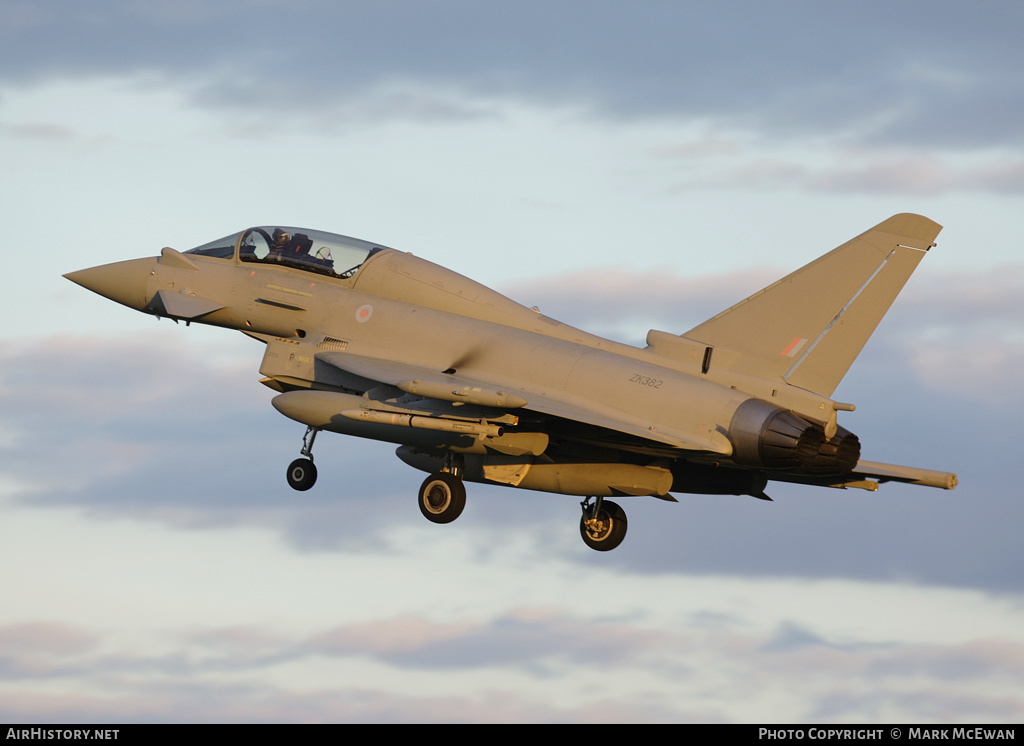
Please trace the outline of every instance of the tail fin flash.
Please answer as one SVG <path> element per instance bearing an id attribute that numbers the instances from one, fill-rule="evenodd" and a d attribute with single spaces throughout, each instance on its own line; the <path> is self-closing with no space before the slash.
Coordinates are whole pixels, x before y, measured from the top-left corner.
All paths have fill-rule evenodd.
<path id="1" fill-rule="evenodd" d="M 898 214 L 682 335 L 689 339 L 738 354 L 729 367 L 737 371 L 778 380 L 827 396 L 831 395 L 926 252 L 931 248 L 942 226 L 916 214 Z"/>

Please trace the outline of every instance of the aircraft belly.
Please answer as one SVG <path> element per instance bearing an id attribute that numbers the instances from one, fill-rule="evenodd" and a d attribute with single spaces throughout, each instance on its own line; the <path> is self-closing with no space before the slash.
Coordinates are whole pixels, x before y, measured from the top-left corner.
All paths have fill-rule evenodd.
<path id="1" fill-rule="evenodd" d="M 671 472 L 665 468 L 616 463 L 535 463 L 517 486 L 525 489 L 583 496 L 666 496 L 672 486 L 673 478 Z"/>
<path id="2" fill-rule="evenodd" d="M 470 454 L 464 457 L 463 477 L 468 481 L 498 484 L 538 491 L 583 496 L 667 496 L 673 484 L 673 474 L 666 468 L 609 462 L 579 461 L 554 462 L 489 454 L 483 455 Z M 440 454 L 411 446 L 403 446 L 396 450 L 396 455 L 408 465 L 428 473 L 439 471 L 445 461 Z"/>

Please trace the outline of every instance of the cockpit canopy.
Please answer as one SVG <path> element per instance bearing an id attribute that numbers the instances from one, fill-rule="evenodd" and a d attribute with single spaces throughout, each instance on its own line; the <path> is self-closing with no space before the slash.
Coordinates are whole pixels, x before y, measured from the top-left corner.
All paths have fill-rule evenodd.
<path id="1" fill-rule="evenodd" d="M 380 245 L 354 238 L 320 231 L 280 226 L 266 226 L 250 228 L 190 250 L 184 253 L 231 259 L 237 257 L 240 261 L 272 264 L 291 267 L 345 279 L 351 278 L 371 255 L 386 248 Z"/>

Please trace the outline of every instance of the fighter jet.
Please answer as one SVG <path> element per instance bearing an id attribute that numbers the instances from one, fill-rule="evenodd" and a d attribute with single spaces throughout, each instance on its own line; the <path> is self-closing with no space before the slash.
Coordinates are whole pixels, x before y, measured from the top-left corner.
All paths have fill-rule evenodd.
<path id="1" fill-rule="evenodd" d="M 942 227 L 920 215 L 900 213 L 683 334 L 650 330 L 643 348 L 607 340 L 549 318 L 447 268 L 376 243 L 318 231 L 278 226 L 249 228 L 184 252 L 165 247 L 158 257 L 129 260 L 68 273 L 67 279 L 121 304 L 154 316 L 239 330 L 266 345 L 260 370 L 278 411 L 306 426 L 299 457 L 287 467 L 287 483 L 296 490 L 310 490 L 318 476 L 311 451 L 321 430 L 398 444 L 397 457 L 428 475 L 417 495 L 421 514 L 434 523 L 450 523 L 464 511 L 467 481 L 583 497 L 580 535 L 589 547 L 604 552 L 621 544 L 627 529 L 626 513 L 609 497 L 648 496 L 674 501 L 673 493 L 747 495 L 765 500 L 768 481 L 871 490 L 891 481 L 951 489 L 958 483 L 955 474 L 861 460 L 859 438 L 837 423 L 837 412 L 853 412 L 854 406 L 830 397 Z"/>

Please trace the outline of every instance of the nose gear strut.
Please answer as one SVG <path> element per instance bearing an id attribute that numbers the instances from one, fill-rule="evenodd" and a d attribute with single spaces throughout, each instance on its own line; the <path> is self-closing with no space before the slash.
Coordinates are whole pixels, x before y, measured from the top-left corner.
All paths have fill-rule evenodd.
<path id="1" fill-rule="evenodd" d="M 317 477 L 317 470 L 313 462 L 312 447 L 319 429 L 309 426 L 303 437 L 303 446 L 300 453 L 307 458 L 296 459 L 289 465 L 286 476 L 289 486 L 298 491 L 305 491 L 309 489 L 315 484 Z"/>

